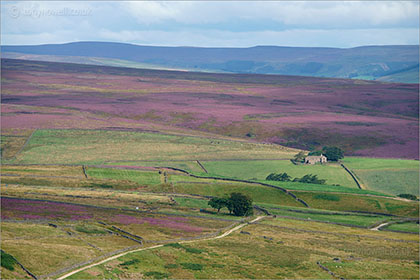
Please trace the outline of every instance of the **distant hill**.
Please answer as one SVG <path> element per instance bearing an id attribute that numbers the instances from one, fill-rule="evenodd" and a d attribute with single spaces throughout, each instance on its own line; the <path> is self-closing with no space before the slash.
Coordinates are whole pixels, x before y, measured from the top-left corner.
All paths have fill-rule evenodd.
<path id="1" fill-rule="evenodd" d="M 121 43 L 99 42 L 75 42 L 64 44 L 54 44 L 30 46 L 1 46 L 2 58 L 13 58 L 61 62 L 72 62 L 90 64 L 155 69 L 170 69 L 215 72 L 272 74 L 324 77 L 352 78 L 359 79 L 409 83 L 419 83 L 419 45 L 381 46 L 365 46 L 345 49 L 337 48 L 290 47 L 270 46 L 259 46 L 247 48 L 216 48 L 144 46 Z"/>

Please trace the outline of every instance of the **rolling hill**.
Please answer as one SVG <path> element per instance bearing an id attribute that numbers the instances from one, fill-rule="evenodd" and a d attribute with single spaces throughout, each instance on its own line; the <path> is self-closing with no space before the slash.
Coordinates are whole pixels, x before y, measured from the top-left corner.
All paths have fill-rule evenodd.
<path id="1" fill-rule="evenodd" d="M 249 74 L 225 74 L 138 69 L 65 63 L 40 62 L 23 60 L 2 59 L 2 129 L 12 129 L 19 127 L 23 129 L 48 128 L 117 129 L 164 131 L 211 137 L 231 137 L 253 142 L 265 142 L 309 150 L 327 145 L 336 145 L 344 149 L 348 155 L 418 159 L 418 85 L 355 80 L 293 76 Z"/>
<path id="2" fill-rule="evenodd" d="M 217 48 L 144 46 L 122 43 L 100 42 L 73 42 L 75 43 L 23 46 L 1 46 L 2 58 L 14 58 L 32 60 L 63 62 L 155 69 L 189 70 L 211 72 L 250 73 L 289 75 L 348 78 L 371 80 L 380 80 L 393 82 L 414 83 L 419 83 L 419 53 L 417 45 L 384 46 L 365 46 L 345 49 L 339 48 L 260 46 L 245 48 Z"/>

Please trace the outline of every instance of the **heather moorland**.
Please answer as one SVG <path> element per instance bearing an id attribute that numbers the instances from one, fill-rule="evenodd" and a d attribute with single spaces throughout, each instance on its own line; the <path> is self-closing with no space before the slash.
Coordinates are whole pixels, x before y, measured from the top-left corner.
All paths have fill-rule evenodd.
<path id="1" fill-rule="evenodd" d="M 271 278 L 416 278 L 418 270 L 418 85 L 341 79 L 247 74 L 223 74 L 148 70 L 2 59 L 1 171 L 2 279 L 89 279 L 110 278 L 114 279 Z M 296 160 L 297 156 L 325 146 L 338 146 L 344 151 L 344 158 L 322 164 L 306 164 Z M 236 192 L 252 202 L 246 215 L 236 215 L 233 197 Z M 269 174 L 287 174 L 287 180 L 274 180 Z M 222 201 L 220 208 L 213 201 Z"/>

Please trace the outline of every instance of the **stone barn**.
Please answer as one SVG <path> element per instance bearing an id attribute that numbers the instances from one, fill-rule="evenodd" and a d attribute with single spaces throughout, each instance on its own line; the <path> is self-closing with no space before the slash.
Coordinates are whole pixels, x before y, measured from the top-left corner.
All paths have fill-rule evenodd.
<path id="1" fill-rule="evenodd" d="M 321 154 L 320 156 L 307 156 L 305 159 L 305 164 L 307 164 L 326 163 L 327 161 L 327 157 L 325 157 L 325 156 Z"/>

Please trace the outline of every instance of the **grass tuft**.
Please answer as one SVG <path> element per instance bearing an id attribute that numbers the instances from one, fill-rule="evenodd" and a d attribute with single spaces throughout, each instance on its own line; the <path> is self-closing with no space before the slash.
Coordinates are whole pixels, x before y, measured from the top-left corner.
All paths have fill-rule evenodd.
<path id="1" fill-rule="evenodd" d="M 340 201 L 340 197 L 336 195 L 330 194 L 324 194 L 320 193 L 322 194 L 318 194 L 314 196 L 315 199 L 319 199 L 333 201 Z"/>
<path id="2" fill-rule="evenodd" d="M 16 260 L 14 259 L 12 255 L 8 254 L 5 252 L 1 250 L 1 267 L 3 267 L 11 271 L 15 270 L 14 269 L 14 265 L 17 264 Z"/>
<path id="3" fill-rule="evenodd" d="M 203 265 L 195 263 L 182 263 L 180 264 L 184 267 L 182 268 L 193 270 L 201 270 L 203 269 Z"/>

